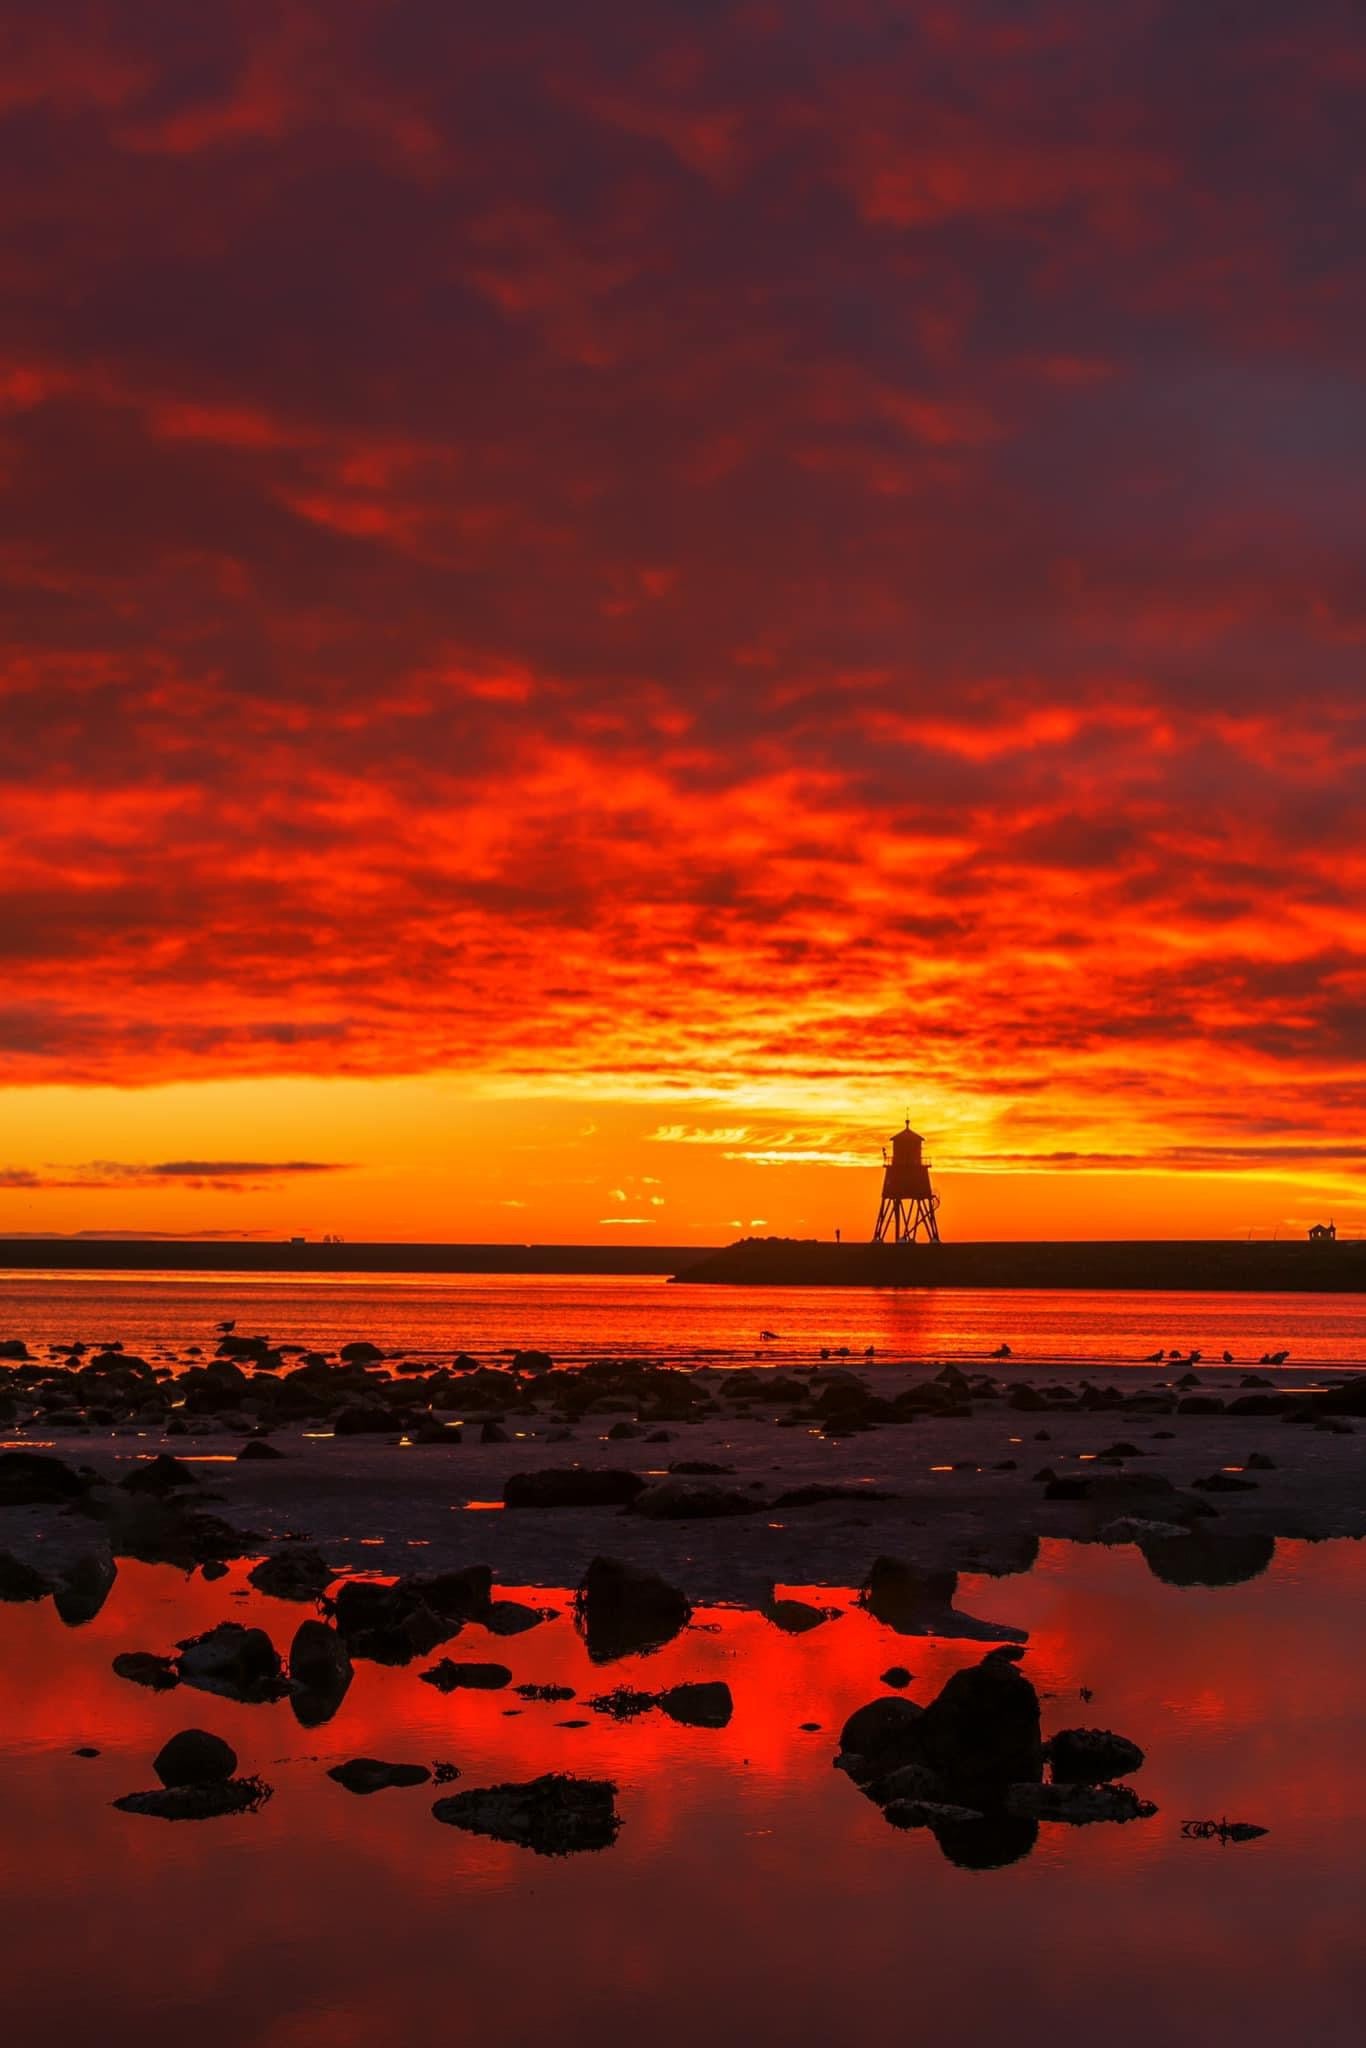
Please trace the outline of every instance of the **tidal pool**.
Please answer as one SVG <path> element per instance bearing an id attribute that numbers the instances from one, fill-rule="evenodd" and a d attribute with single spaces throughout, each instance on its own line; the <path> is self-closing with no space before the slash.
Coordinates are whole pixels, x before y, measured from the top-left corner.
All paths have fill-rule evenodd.
<path id="1" fill-rule="evenodd" d="M 338 1713 L 322 1727 L 301 1728 L 287 1701 L 253 1707 L 187 1688 L 153 1694 L 112 1674 L 119 1651 L 161 1651 L 225 1618 L 264 1626 L 283 1650 L 310 1607 L 257 1596 L 239 1565 L 219 1581 L 128 1563 L 96 1618 L 68 1629 L 48 1601 L 0 1607 L 0 1959 L 8 2040 L 17 2044 L 192 2043 L 194 2048 L 374 2048 L 439 2041 L 687 2044 L 749 2040 L 780 2045 L 1099 2037 L 1108 2048 L 1171 2043 L 1357 2043 L 1366 1978 L 1359 1924 L 1366 1868 L 1366 1747 L 1362 1740 L 1364 1550 L 1339 1543 L 1281 1544 L 1267 1571 L 1241 1584 L 1201 1589 L 1161 1584 L 1136 1552 L 1048 1543 L 1029 1575 L 959 1580 L 957 1607 L 1029 1638 L 1023 1666 L 1042 1696 L 1044 1730 L 1091 1725 L 1129 1735 L 1148 1755 L 1132 1783 L 1159 1811 L 1125 1825 L 1040 1824 L 1034 1844 L 1003 1868 L 960 1868 L 929 1830 L 897 1831 L 832 1762 L 842 1721 L 899 1665 L 914 1674 L 904 1696 L 923 1702 L 987 1643 L 894 1633 L 834 1587 L 780 1589 L 837 1614 L 797 1635 L 752 1612 L 702 1608 L 684 1633 L 655 1654 L 592 1665 L 562 1589 L 496 1589 L 555 1616 L 511 1637 L 468 1624 L 454 1643 L 401 1669 L 361 1662 Z M 532 1778 L 552 1770 L 614 1781 L 622 1825 L 611 1848 L 554 1860 L 435 1823 L 431 1805 L 450 1790 Z M 222 1734 L 274 1794 L 257 1812 L 179 1825 L 116 1810 L 114 1799 L 155 1784 L 150 1759 L 169 1735 L 189 1726 Z M 735 1711 L 725 1728 L 681 1726 L 657 1711 L 617 1720 L 588 1702 L 622 1685 L 651 1690 L 719 1678 L 731 1688 Z M 327 1767 L 355 1756 L 459 1768 L 457 1781 L 355 1796 L 327 1777 Z M 440 1693 L 418 1674 L 442 1655 L 509 1666 L 513 1686 Z M 1244 1844 L 1190 1837 L 1182 1825 L 1206 1819 L 1254 1822 L 1268 1833 Z M 573 1689 L 573 1699 L 524 1700 L 517 1684 Z"/>

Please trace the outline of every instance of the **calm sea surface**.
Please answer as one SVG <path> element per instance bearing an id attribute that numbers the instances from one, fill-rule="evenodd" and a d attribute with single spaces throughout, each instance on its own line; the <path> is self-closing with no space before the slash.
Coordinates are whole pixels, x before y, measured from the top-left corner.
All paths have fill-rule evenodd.
<path id="1" fill-rule="evenodd" d="M 486 1357 L 512 1347 L 538 1346 L 562 1361 L 624 1353 L 676 1359 L 760 1355 L 775 1363 L 815 1357 L 823 1346 L 899 1359 L 981 1359 L 1004 1341 L 1020 1361 L 1138 1362 L 1159 1348 L 1202 1351 L 1203 1363 L 1216 1367 L 1227 1349 L 1244 1368 L 1272 1352 L 1289 1350 L 1292 1363 L 1357 1366 L 1366 1363 L 1366 1300 L 1344 1295 L 831 1289 L 741 1289 L 679 1285 L 660 1279 L 535 1276 L 373 1277 L 59 1273 L 0 1276 L 0 1334 L 40 1344 L 121 1340 L 131 1349 L 154 1352 L 216 1342 L 218 1321 L 234 1318 L 239 1332 L 326 1348 L 360 1337 L 413 1353 L 449 1356 L 461 1349 Z"/>
<path id="2" fill-rule="evenodd" d="M 1359 1907 L 1366 1892 L 1366 1752 L 1360 1738 L 1361 1652 L 1353 1626 L 1366 1592 L 1366 1550 L 1339 1542 L 1283 1545 L 1262 1577 L 1222 1589 L 1178 1590 L 1151 1577 L 1139 1553 L 1049 1543 L 1029 1576 L 962 1581 L 964 1607 L 1029 1632 L 1025 1666 L 1043 1697 L 1044 1730 L 1098 1724 L 1130 1736 L 1148 1755 L 1133 1784 L 1160 1810 L 1128 1825 L 1024 1827 L 1007 1867 L 967 1869 L 927 1829 L 898 1833 L 832 1763 L 839 1727 L 892 1662 L 912 1667 L 911 1697 L 924 1702 L 981 1644 L 892 1634 L 838 1589 L 790 1589 L 838 1611 L 810 1633 L 791 1637 L 749 1611 L 700 1610 L 687 1632 L 655 1654 L 591 1667 L 562 1589 L 520 1594 L 554 1616 L 511 1640 L 468 1626 L 454 1655 L 507 1663 L 515 1681 L 574 1687 L 570 1702 L 527 1703 L 508 1689 L 441 1696 L 408 1669 L 362 1663 L 333 1721 L 304 1730 L 286 1702 L 251 1707 L 186 1689 L 155 1695 L 114 1677 L 109 1662 L 122 1649 L 159 1650 L 223 1618 L 262 1625 L 282 1647 L 309 1610 L 251 1594 L 242 1563 L 217 1583 L 128 1562 L 98 1617 L 68 1630 L 48 1602 L 0 1608 L 0 1972 L 8 2041 L 71 2048 L 96 2040 L 154 2048 L 400 2048 L 433 2041 L 695 2048 L 700 2039 L 812 2048 L 918 2039 L 947 2044 L 1102 2040 L 1107 2048 L 1356 2047 L 1366 1989 Z M 622 1827 L 612 1847 L 555 1861 L 437 1824 L 431 1784 L 358 1799 L 327 1778 L 327 1766 L 355 1755 L 459 1767 L 459 1790 L 560 1770 L 614 1780 Z M 194 1724 L 224 1735 L 274 1795 L 255 1813 L 179 1825 L 114 1810 L 116 1797 L 152 1786 L 151 1756 L 173 1731 Z M 656 1712 L 621 1723 L 588 1704 L 610 1688 L 722 1678 L 732 1690 L 735 1716 L 725 1729 L 680 1728 Z M 1224 1818 L 1267 1828 L 1262 1839 L 1229 1846 L 1183 1833 L 1183 1823 Z"/>

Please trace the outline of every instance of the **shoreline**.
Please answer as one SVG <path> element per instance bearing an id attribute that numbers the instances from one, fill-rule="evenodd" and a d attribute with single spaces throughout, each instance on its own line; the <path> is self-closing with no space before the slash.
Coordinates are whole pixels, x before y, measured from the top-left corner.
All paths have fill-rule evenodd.
<path id="1" fill-rule="evenodd" d="M 200 1515 L 228 1528 L 213 1554 L 258 1555 L 314 1545 L 336 1571 L 399 1575 L 487 1564 L 501 1583 L 576 1585 L 594 1555 L 616 1556 L 684 1585 L 690 1599 L 760 1604 L 776 1585 L 861 1585 L 876 1557 L 894 1556 L 919 1571 L 1009 1573 L 1029 1569 L 1040 1538 L 1137 1542 L 1157 1573 L 1191 1571 L 1197 1583 L 1227 1582 L 1265 1568 L 1277 1538 L 1366 1537 L 1366 1489 L 1361 1485 L 1366 1382 L 1296 1369 L 1183 1373 L 1173 1366 L 1043 1375 L 998 1366 L 991 1374 L 835 1365 L 797 1371 L 645 1366 L 392 1374 L 358 1363 L 284 1375 L 213 1361 L 173 1381 L 161 1412 L 114 1418 L 10 1415 L 1 1452 L 34 1451 L 90 1474 L 79 1499 L 0 1506 L 0 1550 L 51 1574 L 90 1554 L 146 1555 Z M 627 1475 L 640 1496 L 627 1506 L 504 1506 L 509 1480 L 578 1467 Z M 187 1480 L 163 1501 L 131 1495 L 123 1483 L 159 1456 L 181 1461 Z M 21 1382 L 10 1367 L 0 1391 L 51 1388 L 51 1368 L 36 1361 Z M 188 1414 L 170 1401 L 209 1403 Z"/>

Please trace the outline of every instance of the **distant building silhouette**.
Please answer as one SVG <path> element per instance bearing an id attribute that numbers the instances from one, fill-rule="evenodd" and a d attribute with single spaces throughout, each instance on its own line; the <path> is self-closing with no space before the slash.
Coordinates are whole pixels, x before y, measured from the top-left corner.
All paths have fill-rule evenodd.
<path id="1" fill-rule="evenodd" d="M 924 1138 L 910 1128 L 908 1117 L 904 1129 L 893 1136 L 889 1147 L 883 1147 L 884 1175 L 881 1199 L 873 1242 L 914 1243 L 923 1232 L 927 1241 L 938 1242 L 940 1237 L 937 1221 L 939 1197 L 932 1189 L 928 1163 L 923 1157 Z"/>
<path id="2" fill-rule="evenodd" d="M 1335 1221 L 1325 1224 L 1317 1223 L 1308 1230 L 1309 1241 L 1322 1243 L 1335 1241 L 1337 1235 Z"/>

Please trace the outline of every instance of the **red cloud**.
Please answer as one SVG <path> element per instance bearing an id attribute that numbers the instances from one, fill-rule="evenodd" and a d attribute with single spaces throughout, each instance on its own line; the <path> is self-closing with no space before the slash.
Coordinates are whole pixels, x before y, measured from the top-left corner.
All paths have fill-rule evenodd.
<path id="1" fill-rule="evenodd" d="M 360 3 L 108 25 L 59 0 L 51 24 L 11 50 L 0 142 L 23 172 L 0 185 L 11 320 L 0 390 L 1 777 L 0 1078 L 140 1083 L 180 1075 L 478 1070 L 622 1092 L 785 1091 L 795 1104 L 899 1098 L 907 1071 L 944 1101 L 991 1102 L 999 1143 L 1134 1156 L 1136 1130 L 1186 1160 L 1211 1158 L 1249 1096 L 1303 1141 L 1366 1095 L 1366 951 L 1357 799 L 1366 740 L 1360 685 L 1363 285 L 1348 198 L 1357 181 L 1350 81 L 1326 60 L 1345 18 L 1325 3 L 1294 37 L 1120 10 L 1007 24 L 994 8 L 814 7 L 800 37 L 780 13 L 535 7 L 517 27 Z"/>

